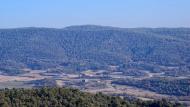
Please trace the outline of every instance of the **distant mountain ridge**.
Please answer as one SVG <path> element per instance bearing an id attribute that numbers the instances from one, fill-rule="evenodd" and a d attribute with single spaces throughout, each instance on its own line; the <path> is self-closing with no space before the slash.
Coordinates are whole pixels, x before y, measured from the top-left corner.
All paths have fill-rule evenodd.
<path id="1" fill-rule="evenodd" d="M 143 63 L 143 66 L 167 66 L 180 67 L 189 72 L 190 66 L 190 28 L 121 28 L 100 26 L 90 25 L 85 25 L 83 26 L 72 26 L 61 29 L 47 28 L 29 28 L 7 29 L 0 29 L 0 66 L 1 72 L 10 72 L 14 70 L 14 72 L 18 69 L 22 68 L 41 69 L 45 69 L 60 66 L 68 70 L 80 71 L 90 69 L 107 69 L 111 65 L 119 66 L 122 69 L 127 69 L 126 66 L 128 67 L 135 64 Z"/>

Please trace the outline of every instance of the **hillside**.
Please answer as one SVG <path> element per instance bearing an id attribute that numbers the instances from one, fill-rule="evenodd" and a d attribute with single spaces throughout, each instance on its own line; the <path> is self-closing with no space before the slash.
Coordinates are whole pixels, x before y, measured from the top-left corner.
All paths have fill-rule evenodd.
<path id="1" fill-rule="evenodd" d="M 10 89 L 5 89 L 0 91 L 0 107 L 49 107 L 144 107 L 142 106 L 151 107 L 179 107 L 182 105 L 178 104 L 173 104 L 165 100 L 159 101 L 150 101 L 146 102 L 140 101 L 126 101 L 118 97 L 113 97 L 104 95 L 100 93 L 96 94 L 92 94 L 81 92 L 80 91 L 75 89 L 61 88 L 42 88 L 40 89 L 14 89 L 8 90 Z"/>
<path id="2" fill-rule="evenodd" d="M 23 73 L 19 70 L 23 68 L 40 69 L 45 69 L 59 67 L 63 67 L 64 71 L 82 71 L 90 69 L 94 70 L 101 69 L 107 69 L 111 66 L 118 66 L 120 71 L 124 71 L 129 68 L 136 69 L 140 69 L 149 70 L 152 72 L 160 72 L 160 70 L 167 69 L 163 67 L 174 67 L 176 72 L 180 75 L 184 74 L 189 74 L 190 68 L 190 28 L 136 28 L 130 29 L 99 26 L 87 25 L 85 26 L 72 26 L 61 29 L 45 28 L 29 28 L 7 29 L 0 29 L 0 71 L 5 74 L 12 75 Z"/>

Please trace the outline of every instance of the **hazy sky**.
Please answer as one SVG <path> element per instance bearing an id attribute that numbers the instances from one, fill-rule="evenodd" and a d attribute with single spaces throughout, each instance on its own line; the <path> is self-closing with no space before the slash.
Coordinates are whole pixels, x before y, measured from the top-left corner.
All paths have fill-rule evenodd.
<path id="1" fill-rule="evenodd" d="M 61 28 L 66 26 L 75 25 L 79 25 L 90 24 L 111 26 L 122 27 L 190 27 L 190 0 L 0 0 L 0 28 L 28 27 L 52 27 Z"/>

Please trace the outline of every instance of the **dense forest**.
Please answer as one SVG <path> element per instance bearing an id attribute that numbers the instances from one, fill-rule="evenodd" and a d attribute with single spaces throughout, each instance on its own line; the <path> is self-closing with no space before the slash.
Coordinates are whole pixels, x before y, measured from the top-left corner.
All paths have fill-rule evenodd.
<path id="1" fill-rule="evenodd" d="M 39 89 L 4 89 L 0 91 L 0 107 L 179 107 L 183 106 L 179 104 L 174 104 L 165 100 L 157 101 L 142 101 L 138 100 L 134 101 L 128 101 L 124 100 L 119 97 L 113 97 L 105 95 L 101 93 L 93 94 L 82 92 L 76 89 L 64 88 L 41 88 Z"/>
<path id="2" fill-rule="evenodd" d="M 64 69 L 64 71 L 81 71 L 90 69 L 94 70 L 99 69 L 107 69 L 110 65 L 114 65 L 118 66 L 122 69 L 127 69 L 124 67 L 129 67 L 129 66 L 134 68 L 139 67 L 139 63 L 141 63 L 141 68 L 150 70 L 151 71 L 161 69 L 160 66 L 167 66 L 176 67 L 176 71 L 183 72 L 183 74 L 189 74 L 190 65 L 190 29 L 186 28 L 177 28 L 173 29 L 167 28 L 137 28 L 131 29 L 97 26 L 88 25 L 84 26 L 72 26 L 61 29 L 45 28 L 28 28 L 6 29 L 0 29 L 0 69 L 1 73 L 12 75 L 23 73 L 18 69 L 22 68 L 41 69 L 54 68 L 52 67 L 62 66 Z M 149 67 L 146 67 L 147 63 Z"/>

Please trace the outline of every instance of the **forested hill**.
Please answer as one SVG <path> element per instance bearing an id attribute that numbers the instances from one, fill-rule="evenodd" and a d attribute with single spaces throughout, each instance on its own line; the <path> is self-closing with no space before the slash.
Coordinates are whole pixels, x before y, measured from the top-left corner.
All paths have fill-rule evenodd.
<path id="1" fill-rule="evenodd" d="M 0 66 L 1 72 L 10 73 L 15 73 L 18 69 L 22 68 L 41 69 L 45 69 L 58 66 L 61 66 L 68 70 L 76 71 L 80 71 L 88 69 L 106 69 L 108 66 L 113 65 L 118 66 L 125 69 L 125 67 L 135 63 L 145 64 L 141 66 L 153 65 L 179 67 L 185 71 L 189 71 L 190 67 L 190 28 L 137 28 L 131 29 L 97 26 L 88 25 L 86 26 L 73 26 L 67 27 L 63 29 L 43 28 L 29 28 L 7 29 L 0 29 Z"/>
<path id="2" fill-rule="evenodd" d="M 94 94 L 85 93 L 75 89 L 61 88 L 42 88 L 40 89 L 5 89 L 0 91 L 0 107 L 181 107 L 181 105 L 179 104 L 173 104 L 165 100 L 159 101 L 150 101 L 146 102 L 140 101 L 129 101 L 131 102 L 122 99 L 118 97 L 113 97 L 101 94 L 102 93 Z"/>

